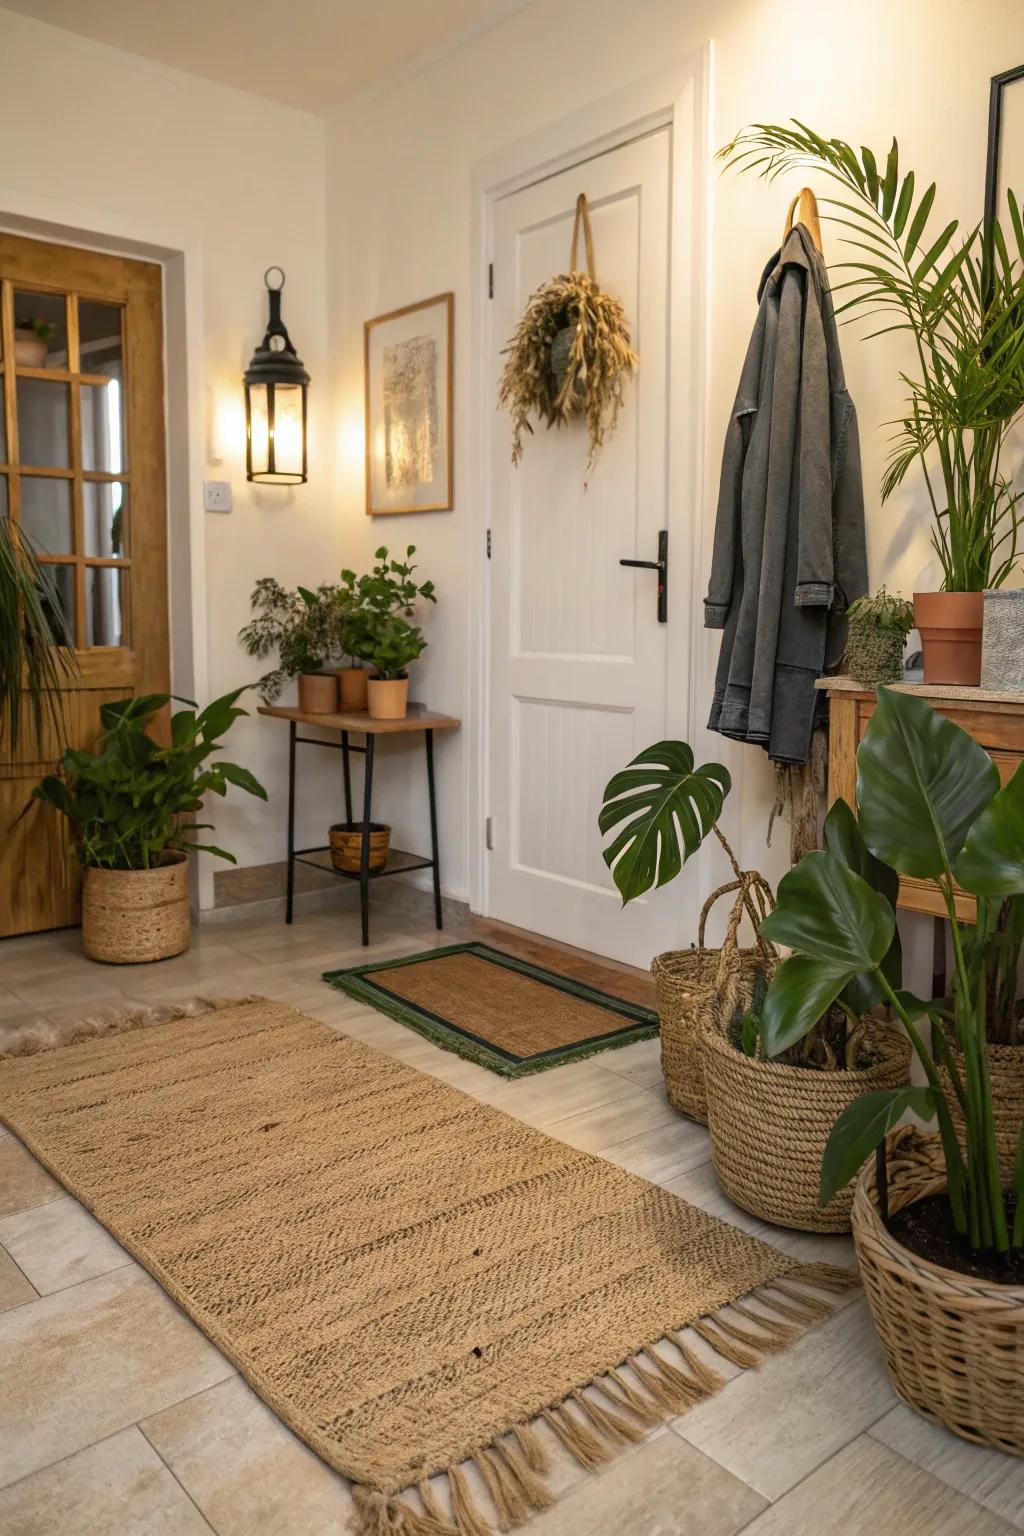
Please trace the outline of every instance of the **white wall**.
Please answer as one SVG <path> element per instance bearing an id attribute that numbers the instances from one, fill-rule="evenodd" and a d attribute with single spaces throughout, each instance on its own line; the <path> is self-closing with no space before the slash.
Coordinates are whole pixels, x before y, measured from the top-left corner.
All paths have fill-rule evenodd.
<path id="1" fill-rule="evenodd" d="M 340 527 L 332 501 L 333 453 L 330 430 L 327 330 L 324 124 L 311 116 L 160 67 L 0 10 L 0 53 L 5 81 L 0 97 L 0 226 L 30 195 L 62 210 L 67 224 L 77 224 L 76 208 L 89 209 L 89 224 L 110 211 L 108 229 L 150 240 L 152 229 L 184 230 L 192 243 L 193 268 L 187 279 L 202 296 L 198 330 L 201 391 L 190 447 L 200 464 L 192 479 L 192 503 L 172 506 L 172 564 L 195 516 L 204 545 L 207 586 L 205 655 L 196 658 L 209 698 L 254 678 L 263 668 L 245 658 L 234 636 L 248 615 L 248 595 L 257 576 L 271 573 L 287 584 L 314 584 L 335 574 L 341 563 Z M 267 323 L 263 271 L 275 262 L 287 270 L 284 317 L 311 376 L 310 483 L 294 490 L 246 485 L 241 375 Z M 284 846 L 286 728 L 256 719 L 238 722 L 230 739 L 231 754 L 253 770 L 272 794 L 269 809 L 239 793 L 213 809 L 217 841 L 236 853 L 242 865 L 281 858 Z M 333 754 L 313 765 L 301 814 L 311 842 L 333 803 Z M 233 482 L 234 510 L 230 516 L 203 515 L 195 504 L 203 475 Z M 182 657 L 181 610 L 176 612 L 175 657 Z M 224 462 L 212 462 L 211 443 L 221 439 Z M 173 337 L 168 356 L 179 354 L 181 337 Z"/>
<path id="2" fill-rule="evenodd" d="M 434 705 L 465 714 L 473 659 L 467 651 L 470 563 L 466 543 L 473 536 L 471 354 L 471 175 L 475 162 L 714 38 L 714 145 L 725 143 L 742 124 L 799 117 L 823 132 L 886 151 L 895 132 L 908 168 L 940 183 L 936 212 L 974 221 L 981 211 L 989 75 L 1022 61 L 1024 43 L 1019 0 L 915 0 L 820 4 L 820 0 L 630 0 L 541 0 L 421 74 L 335 115 L 328 128 L 329 286 L 339 462 L 338 501 L 349 559 L 367 555 L 379 542 L 416 542 L 424 571 L 437 581 L 439 605 L 428 617 L 430 647 L 416 670 L 416 690 Z M 448 288 L 456 292 L 456 511 L 370 521 L 363 513 L 361 328 L 364 318 Z M 706 518 L 712 518 L 721 444 L 755 310 L 755 291 L 763 263 L 778 243 L 791 185 L 715 176 Z M 878 491 L 888 421 L 899 404 L 898 367 L 908 362 L 896 339 L 864 343 L 844 332 L 844 362 L 861 421 L 872 580 L 906 592 L 936 579 L 918 481 L 882 509 Z M 744 762 L 742 857 L 765 870 L 783 868 L 786 828 L 766 855 L 764 835 L 773 784 L 761 754 L 720 743 L 725 759 Z M 466 788 L 464 735 L 443 742 L 441 820 L 449 889 L 466 893 L 469 862 L 463 823 Z M 385 813 L 400 829 L 422 825 L 423 805 L 393 781 Z M 827 254 L 839 260 L 837 237 L 826 234 Z"/>

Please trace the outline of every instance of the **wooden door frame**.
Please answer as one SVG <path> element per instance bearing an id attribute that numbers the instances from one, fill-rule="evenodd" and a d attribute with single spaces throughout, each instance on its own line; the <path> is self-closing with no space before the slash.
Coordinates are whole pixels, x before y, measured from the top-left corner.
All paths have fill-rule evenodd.
<path id="1" fill-rule="evenodd" d="M 158 263 L 163 271 L 165 447 L 167 468 L 168 568 L 172 689 L 193 698 L 208 694 L 207 593 L 203 491 L 206 431 L 205 415 L 201 232 L 194 215 L 181 211 L 167 217 L 86 206 L 77 202 L 38 196 L 0 183 L 0 229 L 10 234 Z M 194 902 L 201 908 L 213 906 L 213 872 L 209 861 L 193 860 Z"/>
<path id="2" fill-rule="evenodd" d="M 491 588 L 486 539 L 492 516 L 490 473 L 493 432 L 509 431 L 507 419 L 497 414 L 490 386 L 490 360 L 493 343 L 488 275 L 492 258 L 494 207 L 501 199 L 663 127 L 670 132 L 671 229 L 670 328 L 668 516 L 671 548 L 693 551 L 689 581 L 681 560 L 676 564 L 668 636 L 669 661 L 688 682 L 685 703 L 669 704 L 668 731 L 693 742 L 704 722 L 696 717 L 704 697 L 695 678 L 709 519 L 704 515 L 711 184 L 711 92 L 712 46 L 710 42 L 694 52 L 479 161 L 473 170 L 472 347 L 471 393 L 475 403 L 471 500 L 475 511 L 470 544 L 470 656 L 477 658 L 468 680 L 465 821 L 471 911 L 491 916 L 491 897 L 485 833 L 490 777 L 490 656 Z M 689 882 L 684 900 L 695 916 L 706 880 Z"/>

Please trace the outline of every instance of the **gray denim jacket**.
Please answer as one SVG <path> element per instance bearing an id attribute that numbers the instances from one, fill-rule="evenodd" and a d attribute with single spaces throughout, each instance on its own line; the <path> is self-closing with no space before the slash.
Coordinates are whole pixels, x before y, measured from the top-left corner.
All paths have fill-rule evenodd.
<path id="1" fill-rule="evenodd" d="M 797 225 L 765 270 L 759 291 L 760 305 L 726 436 L 705 625 L 724 630 L 709 726 L 729 737 L 763 746 L 775 762 L 805 763 L 820 702 L 814 680 L 840 663 L 846 639 L 845 608 L 867 588 L 863 495 L 856 410 L 846 388 L 825 264 L 804 227 Z"/>

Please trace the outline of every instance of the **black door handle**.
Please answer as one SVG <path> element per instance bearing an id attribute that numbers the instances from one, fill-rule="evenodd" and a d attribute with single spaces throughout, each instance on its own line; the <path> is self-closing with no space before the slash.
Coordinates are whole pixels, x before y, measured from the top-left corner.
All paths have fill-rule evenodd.
<path id="1" fill-rule="evenodd" d="M 625 567 L 651 569 L 658 572 L 657 595 L 657 621 L 663 624 L 667 622 L 668 531 L 664 529 L 659 531 L 658 540 L 658 560 L 620 559 L 619 564 Z"/>

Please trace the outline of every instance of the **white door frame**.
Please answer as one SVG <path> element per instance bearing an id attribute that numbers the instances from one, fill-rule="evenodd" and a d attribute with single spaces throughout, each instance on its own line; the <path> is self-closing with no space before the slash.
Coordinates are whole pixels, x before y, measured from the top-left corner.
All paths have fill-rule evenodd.
<path id="1" fill-rule="evenodd" d="M 469 680 L 465 799 L 471 911 L 490 915 L 489 869 L 484 833 L 490 769 L 489 647 L 491 591 L 485 532 L 491 526 L 490 453 L 493 432 L 510 432 L 507 419 L 497 413 L 489 388 L 491 336 L 488 284 L 495 203 L 505 196 L 667 125 L 671 138 L 671 232 L 668 509 L 670 559 L 668 665 L 686 685 L 669 693 L 667 731 L 693 741 L 699 730 L 696 712 L 705 699 L 696 679 L 697 635 L 702 626 L 706 527 L 704 504 L 711 208 L 712 48 L 710 41 L 696 51 L 478 162 L 473 171 L 472 382 L 475 403 L 473 483 L 475 520 L 471 536 L 470 656 L 476 659 Z M 698 908 L 700 881 L 687 882 L 686 907 Z"/>

